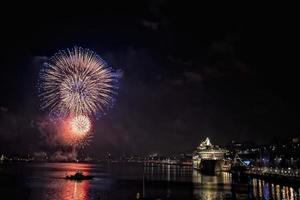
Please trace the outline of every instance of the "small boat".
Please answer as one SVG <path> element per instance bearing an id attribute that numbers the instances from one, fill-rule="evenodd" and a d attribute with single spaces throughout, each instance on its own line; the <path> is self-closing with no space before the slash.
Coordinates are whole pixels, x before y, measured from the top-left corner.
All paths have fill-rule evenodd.
<path id="1" fill-rule="evenodd" d="M 94 178 L 93 176 L 86 175 L 82 175 L 84 174 L 80 171 L 78 171 L 73 175 L 67 175 L 65 178 L 65 179 L 70 180 L 90 180 Z"/>

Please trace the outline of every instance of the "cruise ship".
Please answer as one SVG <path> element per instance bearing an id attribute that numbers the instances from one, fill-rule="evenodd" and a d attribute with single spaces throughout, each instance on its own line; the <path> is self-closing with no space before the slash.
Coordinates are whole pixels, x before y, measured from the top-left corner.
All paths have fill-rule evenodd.
<path id="1" fill-rule="evenodd" d="M 193 155 L 193 168 L 206 172 L 207 172 L 230 171 L 231 167 L 231 163 L 230 161 L 225 159 L 225 155 L 228 151 L 217 146 L 212 145 L 209 138 L 207 137 L 204 141 L 200 143 Z"/>

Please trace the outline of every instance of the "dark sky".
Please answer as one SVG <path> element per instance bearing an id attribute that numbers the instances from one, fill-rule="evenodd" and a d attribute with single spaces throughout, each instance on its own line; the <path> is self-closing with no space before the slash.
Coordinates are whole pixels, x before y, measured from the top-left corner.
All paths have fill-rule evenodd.
<path id="1" fill-rule="evenodd" d="M 94 137 L 87 151 L 93 154 L 100 154 L 107 151 L 119 153 L 156 152 L 166 153 L 191 151 L 204 137 L 209 136 L 213 143 L 224 144 L 232 140 L 243 141 L 250 140 L 260 143 L 270 142 L 273 138 L 289 138 L 299 135 L 298 115 L 299 105 L 298 65 L 291 62 L 297 54 L 292 50 L 295 45 L 296 25 L 293 13 L 285 14 L 280 10 L 276 11 L 269 9 L 249 9 L 245 7 L 228 10 L 224 8 L 208 10 L 197 5 L 176 4 L 172 1 L 150 1 L 146 3 L 107 5 L 90 5 L 79 8 L 64 8 L 57 10 L 58 6 L 23 9 L 1 14 L 1 33 L 0 88 L 1 92 L 0 105 L 0 152 L 33 152 L 45 149 L 45 138 L 36 125 L 48 114 L 39 110 L 39 103 L 36 86 L 39 68 L 46 59 L 60 49 L 70 48 L 76 45 L 94 50 L 112 66 L 124 71 L 116 104 L 106 115 L 95 122 Z"/>

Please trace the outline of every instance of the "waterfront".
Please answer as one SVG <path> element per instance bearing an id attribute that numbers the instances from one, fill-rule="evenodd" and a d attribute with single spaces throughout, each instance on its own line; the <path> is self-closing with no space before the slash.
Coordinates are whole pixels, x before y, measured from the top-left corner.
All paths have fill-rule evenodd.
<path id="1" fill-rule="evenodd" d="M 59 163 L 10 163 L 0 165 L 0 184 L 1 197 L 8 197 L 6 199 L 65 199 L 135 199 L 137 192 L 143 193 L 143 173 L 144 175 L 144 182 L 145 194 L 147 198 L 176 199 L 204 199 L 208 200 L 213 199 L 291 199 L 289 200 L 299 199 L 299 188 L 288 186 L 284 184 L 276 184 L 258 179 L 249 179 L 244 182 L 240 182 L 232 181 L 232 177 L 230 173 L 220 173 L 213 175 L 208 175 L 202 174 L 188 166 L 164 165 L 160 165 L 150 164 L 146 166 L 139 164 L 115 164 L 111 165 L 103 164 Z M 64 175 L 73 173 L 77 170 L 80 170 L 87 174 L 95 176 L 94 180 L 77 182 L 63 179 Z"/>

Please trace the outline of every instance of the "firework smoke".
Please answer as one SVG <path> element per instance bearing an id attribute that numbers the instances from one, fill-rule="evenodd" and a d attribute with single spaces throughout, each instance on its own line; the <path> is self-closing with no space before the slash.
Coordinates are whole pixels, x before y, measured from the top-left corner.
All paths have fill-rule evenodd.
<path id="1" fill-rule="evenodd" d="M 74 132 L 74 128 L 72 124 L 72 121 L 74 121 L 74 118 L 49 118 L 41 121 L 37 123 L 37 126 L 39 130 L 42 134 L 42 136 L 49 145 L 58 147 L 63 146 L 71 146 L 75 148 L 82 148 L 88 145 L 92 138 L 91 129 L 89 126 L 89 130 L 85 132 Z M 86 127 L 85 130 L 87 130 Z"/>

